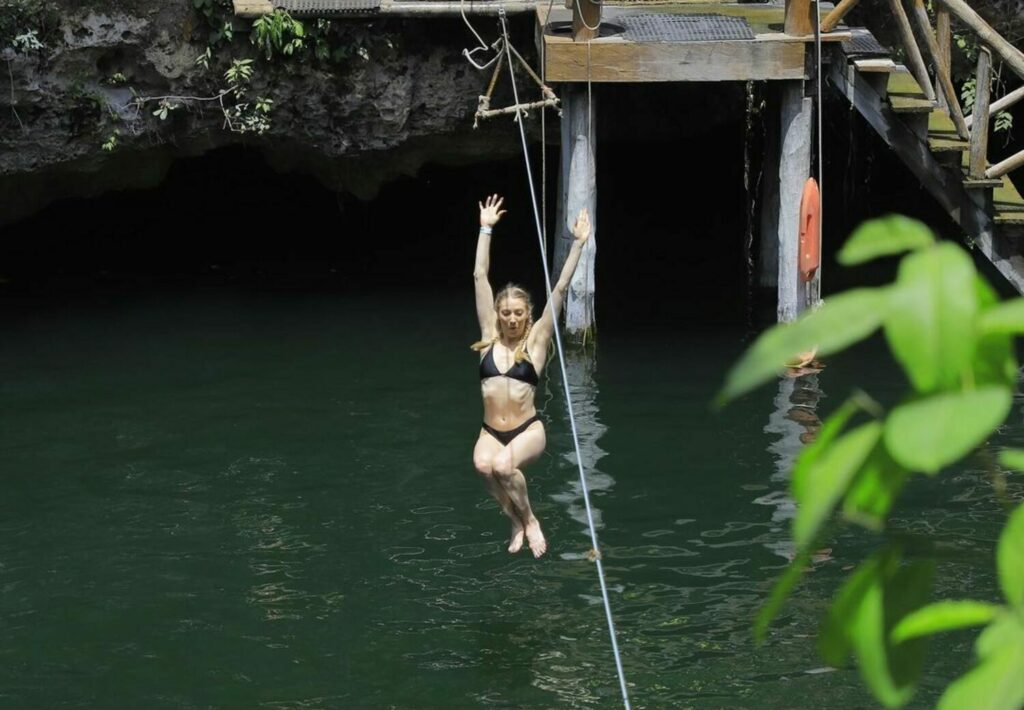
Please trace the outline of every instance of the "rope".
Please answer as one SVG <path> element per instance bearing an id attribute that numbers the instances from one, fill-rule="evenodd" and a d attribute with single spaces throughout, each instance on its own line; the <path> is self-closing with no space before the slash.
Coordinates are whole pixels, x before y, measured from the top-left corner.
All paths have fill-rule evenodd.
<path id="1" fill-rule="evenodd" d="M 817 148 L 819 207 L 818 236 L 819 244 L 819 260 L 817 275 L 820 283 L 823 259 L 820 258 L 822 248 L 824 219 L 823 162 L 823 144 L 822 89 L 822 65 L 821 18 L 820 0 L 815 0 L 816 20 L 814 29 L 815 37 L 816 61 L 817 139 Z M 817 296 L 819 303 L 811 304 L 811 308 L 817 308 L 821 301 L 819 292 Z"/>
<path id="2" fill-rule="evenodd" d="M 554 332 L 565 396 L 570 422 L 592 545 L 591 554 L 597 568 L 604 608 L 624 706 L 627 710 L 631 709 L 626 682 L 616 635 L 596 531 L 582 459 L 577 428 L 570 394 L 564 354 L 557 318 L 557 314 L 553 312 L 554 322 Z M 522 113 L 517 116 L 536 227 L 542 260 L 547 298 L 550 304 L 552 298 L 551 277 L 547 262 L 547 254 L 530 163 L 524 125 L 522 119 Z M 508 60 L 515 101 L 519 103 L 518 93 L 509 45 L 507 24 L 504 9 L 500 7 L 499 12 Z"/>

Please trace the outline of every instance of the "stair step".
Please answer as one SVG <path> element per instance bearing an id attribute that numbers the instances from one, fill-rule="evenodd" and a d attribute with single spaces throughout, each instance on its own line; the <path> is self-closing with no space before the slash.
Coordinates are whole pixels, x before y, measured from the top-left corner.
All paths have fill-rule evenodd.
<path id="1" fill-rule="evenodd" d="M 917 82 L 909 72 L 898 71 L 889 74 L 887 87 L 888 99 L 893 111 L 897 113 L 931 113 L 935 108 L 935 104 L 927 98 Z"/>
<path id="2" fill-rule="evenodd" d="M 997 188 L 1002 186 L 1002 179 L 973 178 L 965 177 L 964 176 L 963 183 L 966 188 L 971 189 Z"/>
<path id="3" fill-rule="evenodd" d="M 1024 198 L 1019 193 L 1007 174 L 1001 181 L 1001 186 L 994 189 L 993 194 L 994 220 L 996 224 L 1024 224 Z"/>
<path id="4" fill-rule="evenodd" d="M 969 150 L 970 142 L 960 138 L 952 121 L 944 109 L 936 108 L 929 114 L 928 129 L 929 148 L 934 152 L 965 151 Z"/>
<path id="5" fill-rule="evenodd" d="M 890 59 L 886 58 L 871 58 L 869 59 L 855 59 L 853 62 L 857 70 L 863 72 L 890 73 L 906 71 L 904 65 L 897 64 Z"/>

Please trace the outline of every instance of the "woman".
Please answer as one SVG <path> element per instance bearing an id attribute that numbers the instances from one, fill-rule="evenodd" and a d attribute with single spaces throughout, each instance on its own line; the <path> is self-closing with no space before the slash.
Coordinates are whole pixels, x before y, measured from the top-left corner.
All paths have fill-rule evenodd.
<path id="1" fill-rule="evenodd" d="M 488 278 L 492 229 L 506 212 L 501 209 L 504 199 L 492 194 L 480 205 L 480 224 L 474 273 L 476 307 L 482 338 L 471 347 L 483 353 L 480 362 L 481 387 L 484 409 L 483 425 L 474 449 L 474 466 L 512 525 L 509 553 L 517 553 L 526 541 L 535 557 L 539 558 L 547 551 L 547 544 L 538 521 L 531 508 L 522 467 L 536 460 L 544 450 L 546 441 L 544 425 L 537 415 L 534 402 L 536 389 L 554 330 L 556 317 L 590 231 L 589 215 L 585 209 L 580 212 L 572 231 L 574 240 L 557 283 L 539 320 L 533 321 L 531 298 L 525 290 L 510 284 L 494 296 Z"/>

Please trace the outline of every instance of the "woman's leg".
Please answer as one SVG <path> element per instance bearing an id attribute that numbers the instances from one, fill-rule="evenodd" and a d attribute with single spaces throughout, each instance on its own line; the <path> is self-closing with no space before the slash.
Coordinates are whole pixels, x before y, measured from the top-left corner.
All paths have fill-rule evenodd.
<path id="1" fill-rule="evenodd" d="M 530 548 L 536 558 L 546 553 L 547 544 L 538 521 L 532 510 L 528 496 L 526 480 L 520 468 L 538 459 L 543 452 L 546 444 L 546 438 L 543 425 L 539 421 L 515 438 L 497 454 L 493 461 L 493 470 L 495 475 L 521 516 Z"/>
<path id="2" fill-rule="evenodd" d="M 525 525 L 521 516 L 517 510 L 505 489 L 497 479 L 493 467 L 493 461 L 504 447 L 495 439 L 491 436 L 482 432 L 475 446 L 473 455 L 474 466 L 483 479 L 487 489 L 496 500 L 504 513 L 510 520 L 512 524 L 511 538 L 508 549 L 510 553 L 516 553 L 521 549 L 524 542 Z"/>

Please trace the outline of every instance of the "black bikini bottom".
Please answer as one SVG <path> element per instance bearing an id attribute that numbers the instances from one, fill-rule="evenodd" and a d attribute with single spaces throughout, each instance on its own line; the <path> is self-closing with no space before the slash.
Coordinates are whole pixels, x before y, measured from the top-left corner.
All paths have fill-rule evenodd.
<path id="1" fill-rule="evenodd" d="M 504 446 L 508 446 L 518 435 L 522 433 L 533 423 L 540 420 L 539 415 L 534 415 L 517 427 L 508 431 L 502 431 L 494 428 L 485 423 L 481 424 L 483 429 L 497 440 Z"/>

